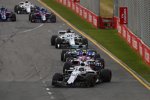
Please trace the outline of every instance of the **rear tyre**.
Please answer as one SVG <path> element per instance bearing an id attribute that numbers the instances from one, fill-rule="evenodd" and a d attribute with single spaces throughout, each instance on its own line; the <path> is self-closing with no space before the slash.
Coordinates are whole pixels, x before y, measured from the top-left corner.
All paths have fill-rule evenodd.
<path id="1" fill-rule="evenodd" d="M 65 54 L 64 57 L 63 61 L 66 62 L 67 58 L 71 57 L 71 55 L 69 54 Z"/>
<path id="2" fill-rule="evenodd" d="M 97 60 L 95 59 L 100 59 L 101 58 L 100 54 L 95 54 L 94 59 Z"/>
<path id="3" fill-rule="evenodd" d="M 51 23 L 56 23 L 56 16 L 53 14 L 52 13 L 50 19 Z"/>
<path id="4" fill-rule="evenodd" d="M 16 15 L 14 14 L 12 14 L 11 19 L 11 21 L 16 21 Z"/>
<path id="5" fill-rule="evenodd" d="M 29 21 L 31 21 L 31 12 L 29 15 Z"/>
<path id="6" fill-rule="evenodd" d="M 100 64 L 99 66 L 95 66 L 98 67 L 101 69 L 104 69 L 105 67 L 105 63 L 104 59 L 100 58 L 99 58 L 95 60 L 99 60 Z"/>
<path id="7" fill-rule="evenodd" d="M 35 15 L 31 15 L 31 21 L 30 19 L 31 23 L 34 23 L 35 21 L 35 17 L 36 19 Z"/>
<path id="8" fill-rule="evenodd" d="M 86 48 L 88 48 L 88 40 L 85 38 L 83 38 L 82 41 L 83 45 L 86 45 Z"/>
<path id="9" fill-rule="evenodd" d="M 66 74 L 66 71 L 70 69 L 71 65 L 70 63 L 66 62 L 65 61 L 63 68 L 63 73 Z"/>
<path id="10" fill-rule="evenodd" d="M 62 50 L 61 55 L 61 61 L 64 61 L 65 53 L 69 50 Z"/>

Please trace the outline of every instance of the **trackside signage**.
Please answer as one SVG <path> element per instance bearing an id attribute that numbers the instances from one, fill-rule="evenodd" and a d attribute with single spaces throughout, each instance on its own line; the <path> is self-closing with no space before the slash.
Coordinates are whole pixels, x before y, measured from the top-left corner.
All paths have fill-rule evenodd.
<path id="1" fill-rule="evenodd" d="M 120 7 L 119 10 L 120 20 L 120 24 L 127 24 L 128 22 L 128 11 L 127 7 Z"/>

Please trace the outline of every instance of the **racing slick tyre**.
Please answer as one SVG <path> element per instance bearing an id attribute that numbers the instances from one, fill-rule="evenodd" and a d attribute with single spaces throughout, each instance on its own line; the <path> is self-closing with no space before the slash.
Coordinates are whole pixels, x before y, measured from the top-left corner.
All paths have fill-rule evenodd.
<path id="1" fill-rule="evenodd" d="M 22 13 L 21 9 L 23 9 L 17 5 L 16 5 L 14 9 L 14 12 L 18 13 L 16 14 L 21 14 Z"/>
<path id="2" fill-rule="evenodd" d="M 51 45 L 55 45 L 55 41 L 58 36 L 56 35 L 52 35 L 51 40 Z"/>
<path id="3" fill-rule="evenodd" d="M 88 40 L 85 38 L 83 38 L 82 41 L 83 45 L 86 45 L 87 49 L 88 47 Z"/>
<path id="4" fill-rule="evenodd" d="M 15 13 L 17 13 L 18 7 L 18 5 L 15 5 L 14 10 Z"/>
<path id="5" fill-rule="evenodd" d="M 61 55 L 61 61 L 64 61 L 65 53 L 69 50 L 62 50 Z"/>
<path id="6" fill-rule="evenodd" d="M 53 14 L 52 13 L 50 19 L 51 23 L 56 23 L 56 16 Z"/>
<path id="7" fill-rule="evenodd" d="M 31 21 L 30 19 L 31 23 L 34 23 L 36 18 L 35 15 L 31 15 Z"/>
<path id="8" fill-rule="evenodd" d="M 103 69 L 100 71 L 99 78 L 102 82 L 110 82 L 111 80 L 112 74 L 111 70 L 107 69 Z"/>
<path id="9" fill-rule="evenodd" d="M 94 58 L 95 60 L 101 58 L 100 54 L 95 54 Z"/>
<path id="10" fill-rule="evenodd" d="M 60 49 L 61 47 L 61 38 L 56 38 L 55 44 L 55 48 Z"/>
<path id="11" fill-rule="evenodd" d="M 29 21 L 31 21 L 31 12 L 29 15 Z"/>
<path id="12" fill-rule="evenodd" d="M 16 21 L 16 15 L 13 13 L 11 16 L 11 21 Z"/>
<path id="13" fill-rule="evenodd" d="M 63 81 L 63 74 L 59 73 L 55 73 L 52 79 L 52 85 L 56 87 L 58 87 L 59 86 L 58 81 Z"/>
<path id="14" fill-rule="evenodd" d="M 87 73 L 85 79 L 85 87 L 94 87 L 96 83 L 96 75 L 95 75 L 91 73 Z"/>
<path id="15" fill-rule="evenodd" d="M 66 62 L 67 58 L 71 57 L 71 55 L 69 54 L 65 54 L 64 57 L 63 61 Z"/>
<path id="16" fill-rule="evenodd" d="M 66 71 L 70 69 L 71 65 L 71 63 L 67 62 L 65 62 L 63 68 L 63 73 L 66 74 Z"/>
<path id="17" fill-rule="evenodd" d="M 104 69 L 105 67 L 105 63 L 104 59 L 100 58 L 96 59 L 97 61 L 98 59 L 101 65 L 100 66 L 99 65 L 100 69 Z"/>

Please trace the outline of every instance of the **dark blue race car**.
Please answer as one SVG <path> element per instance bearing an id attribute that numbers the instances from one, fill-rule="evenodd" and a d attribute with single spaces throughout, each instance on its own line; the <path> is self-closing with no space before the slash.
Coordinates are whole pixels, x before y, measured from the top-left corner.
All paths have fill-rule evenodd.
<path id="1" fill-rule="evenodd" d="M 55 23 L 56 21 L 56 17 L 53 13 L 49 13 L 46 9 L 38 7 L 37 6 L 33 12 L 29 14 L 29 21 L 32 22 L 48 22 Z"/>
<path id="2" fill-rule="evenodd" d="M 16 21 L 16 17 L 15 13 L 12 12 L 7 10 L 6 8 L 2 7 L 0 9 L 0 21 Z"/>
<path id="3" fill-rule="evenodd" d="M 84 54 L 89 57 L 92 58 L 96 58 L 94 59 L 101 58 L 100 55 L 101 54 L 98 54 L 95 50 L 91 49 L 70 49 L 68 50 L 62 50 L 61 55 L 61 61 L 65 62 L 68 57 L 76 58 L 80 56 L 83 56 Z"/>

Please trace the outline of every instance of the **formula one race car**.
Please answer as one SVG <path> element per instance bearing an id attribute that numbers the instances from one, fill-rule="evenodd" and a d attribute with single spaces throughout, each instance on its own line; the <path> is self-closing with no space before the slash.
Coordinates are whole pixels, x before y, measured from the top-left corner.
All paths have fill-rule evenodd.
<path id="1" fill-rule="evenodd" d="M 33 12 L 29 14 L 29 21 L 32 22 L 48 22 L 55 23 L 56 21 L 56 15 L 53 13 L 46 12 L 48 11 L 47 10 L 43 8 L 37 7 L 36 6 Z"/>
<path id="2" fill-rule="evenodd" d="M 66 70 L 68 70 L 72 69 L 76 66 L 80 65 L 81 63 L 85 63 L 84 64 L 89 66 L 94 70 L 99 70 L 104 69 L 105 65 L 104 59 L 100 58 L 95 59 L 85 56 L 81 56 L 78 58 L 68 58 L 66 62 L 64 64 L 63 69 L 63 73 L 66 73 Z"/>
<path id="3" fill-rule="evenodd" d="M 62 50 L 61 55 L 61 61 L 64 61 L 65 62 L 68 57 L 71 57 L 76 58 L 83 55 L 84 54 L 89 57 L 92 58 L 100 58 L 100 54 L 98 54 L 95 50 L 91 49 L 71 49 L 67 50 Z"/>
<path id="4" fill-rule="evenodd" d="M 70 73 L 64 74 L 59 73 L 55 73 L 52 79 L 52 85 L 55 87 L 93 87 L 97 84 L 95 83 L 110 82 L 111 80 L 112 75 L 111 70 L 107 69 L 102 69 L 98 71 L 96 71 L 92 69 L 90 69 L 92 68 L 83 64 L 82 64 L 78 66 L 73 67 L 75 68 L 71 70 L 67 70 L 71 72 Z"/>
<path id="5" fill-rule="evenodd" d="M 73 32 L 74 31 L 69 29 L 67 30 L 62 30 L 57 33 L 60 35 L 53 35 L 51 38 L 51 45 L 55 45 L 55 47 L 59 49 L 64 47 L 67 48 L 88 48 L 88 40 L 80 35 L 77 34 Z"/>
<path id="6" fill-rule="evenodd" d="M 0 21 L 16 21 L 16 17 L 15 13 L 12 12 L 7 10 L 6 8 L 2 7 L 0 9 Z"/>
<path id="7" fill-rule="evenodd" d="M 27 14 L 31 13 L 34 9 L 34 5 L 30 2 L 26 0 L 25 2 L 21 2 L 17 5 L 15 5 L 14 9 L 14 13 L 15 12 L 18 14 Z"/>

